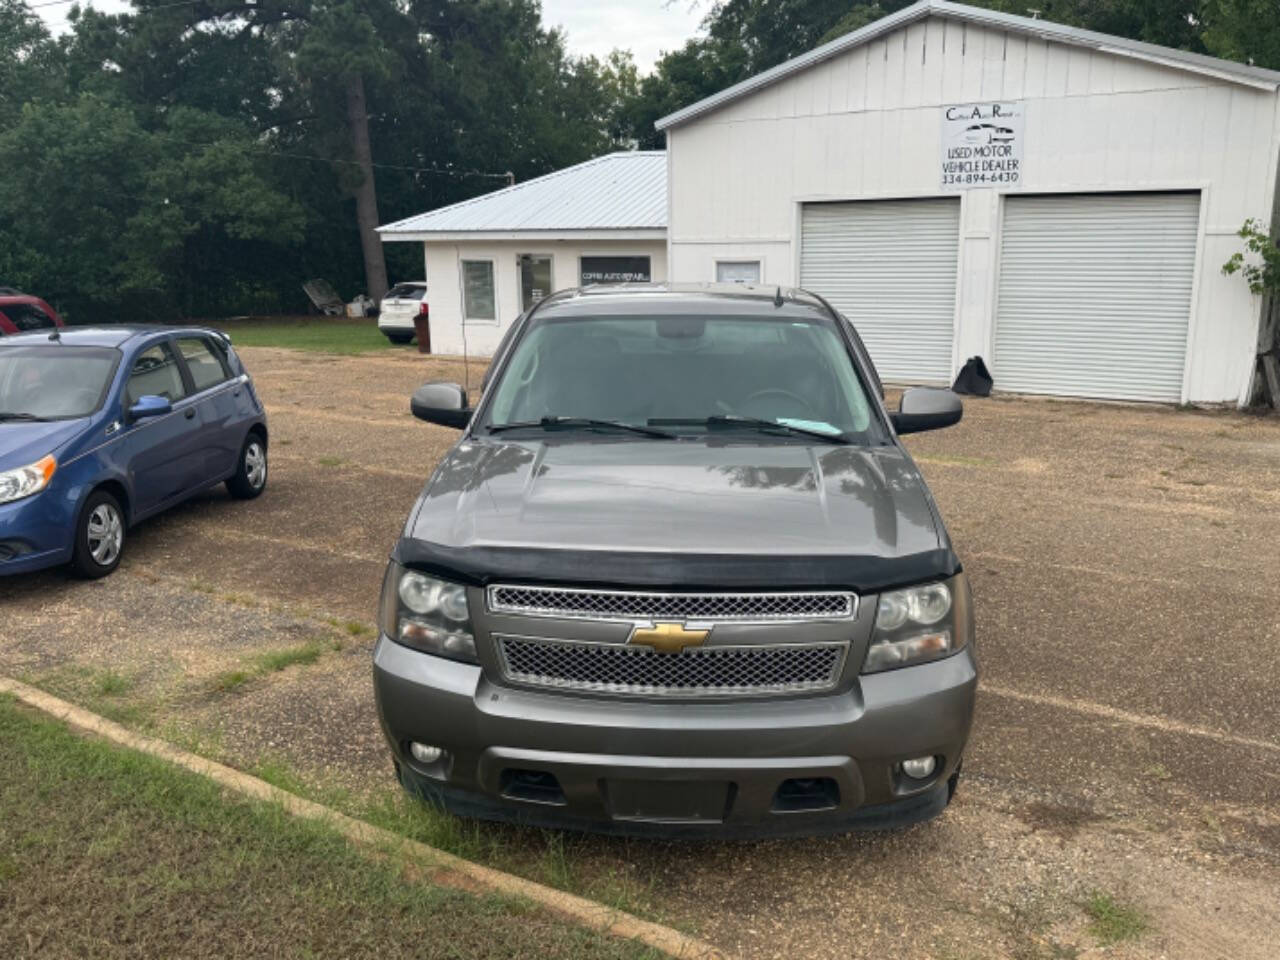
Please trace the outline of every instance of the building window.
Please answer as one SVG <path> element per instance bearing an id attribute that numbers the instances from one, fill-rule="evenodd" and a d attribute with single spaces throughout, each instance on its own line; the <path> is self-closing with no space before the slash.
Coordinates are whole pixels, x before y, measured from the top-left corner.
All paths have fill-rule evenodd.
<path id="1" fill-rule="evenodd" d="M 627 282 L 651 282 L 650 258 L 646 256 L 582 256 L 580 262 L 580 276 L 582 285 Z"/>
<path id="2" fill-rule="evenodd" d="M 721 283 L 747 283 L 752 284 L 761 283 L 761 260 L 725 260 L 715 262 L 715 281 Z"/>
<path id="3" fill-rule="evenodd" d="M 520 285 L 520 299 L 522 312 L 526 311 L 550 293 L 552 285 L 552 258 L 548 256 L 522 254 L 517 257 Z"/>
<path id="4" fill-rule="evenodd" d="M 461 265 L 463 292 L 464 319 L 468 321 L 496 321 L 496 304 L 493 260 L 462 260 Z"/>

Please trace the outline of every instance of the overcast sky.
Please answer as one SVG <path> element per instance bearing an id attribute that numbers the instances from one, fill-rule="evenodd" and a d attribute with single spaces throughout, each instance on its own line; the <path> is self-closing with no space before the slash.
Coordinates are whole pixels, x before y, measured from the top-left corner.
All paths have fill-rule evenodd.
<path id="1" fill-rule="evenodd" d="M 647 73 L 661 52 L 678 48 L 695 32 L 709 5 L 709 0 L 565 0 L 543 0 L 543 16 L 546 26 L 562 26 L 566 32 L 569 51 L 574 54 L 603 56 L 616 47 L 630 48 L 641 71 Z M 66 29 L 66 13 L 71 3 L 37 9 L 55 33 Z M 109 14 L 130 8 L 126 0 L 87 0 L 87 4 Z"/>

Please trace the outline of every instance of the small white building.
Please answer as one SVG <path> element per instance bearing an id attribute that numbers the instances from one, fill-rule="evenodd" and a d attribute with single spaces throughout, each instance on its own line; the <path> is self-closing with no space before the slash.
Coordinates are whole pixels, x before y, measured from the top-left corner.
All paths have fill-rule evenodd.
<path id="1" fill-rule="evenodd" d="M 556 290 L 601 282 L 666 280 L 667 169 L 664 151 L 615 153 L 453 205 L 411 217 L 379 228 L 382 241 L 423 243 L 433 352 L 490 356 L 512 321 L 539 299 Z"/>
<path id="2" fill-rule="evenodd" d="M 941 0 L 925 0 L 662 119 L 669 153 L 668 261 L 672 279 L 686 281 L 732 277 L 807 288 L 827 297 L 854 321 L 886 380 L 947 383 L 971 354 L 986 358 L 998 390 L 1173 402 L 1242 402 L 1251 380 L 1261 305 L 1239 276 L 1224 276 L 1221 267 L 1242 246 L 1236 234 L 1246 219 L 1273 220 L 1280 144 L 1280 73 Z"/>

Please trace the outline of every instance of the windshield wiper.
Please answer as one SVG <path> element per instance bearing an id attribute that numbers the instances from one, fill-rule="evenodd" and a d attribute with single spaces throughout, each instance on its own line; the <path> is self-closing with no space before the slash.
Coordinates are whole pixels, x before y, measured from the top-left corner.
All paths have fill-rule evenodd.
<path id="1" fill-rule="evenodd" d="M 17 421 L 40 422 L 47 422 L 49 418 L 37 415 L 27 412 L 10 412 L 0 411 L 0 421 Z"/>
<path id="2" fill-rule="evenodd" d="M 508 430 L 524 428 L 540 428 L 544 429 L 565 428 L 590 428 L 619 430 L 661 439 L 677 439 L 674 434 L 649 427 L 611 420 L 563 416 L 546 416 L 538 420 L 493 424 L 487 427 L 489 434 Z"/>
<path id="3" fill-rule="evenodd" d="M 806 428 L 775 420 L 728 414 L 715 414 L 702 419 L 650 419 L 649 424 L 672 425 L 704 425 L 709 428 L 740 427 L 749 427 L 792 435 L 809 437 L 840 445 L 847 445 L 853 443 L 844 434 Z"/>

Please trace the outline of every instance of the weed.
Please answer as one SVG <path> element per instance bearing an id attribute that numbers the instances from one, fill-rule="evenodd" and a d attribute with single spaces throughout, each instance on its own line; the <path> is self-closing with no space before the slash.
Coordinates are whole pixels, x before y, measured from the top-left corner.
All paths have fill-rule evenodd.
<path id="1" fill-rule="evenodd" d="M 316 459 L 316 463 L 321 466 L 330 467 L 337 467 L 342 465 L 346 462 L 341 458 L 329 456 L 323 456 Z"/>
<path id="2" fill-rule="evenodd" d="M 1122 903 L 1106 892 L 1094 890 L 1084 903 L 1084 910 L 1090 918 L 1090 930 L 1102 945 L 1107 945 L 1140 938 L 1149 928 L 1149 923 L 1144 914 L 1135 907 Z"/>
<path id="3" fill-rule="evenodd" d="M 347 620 L 341 626 L 349 636 L 356 637 L 361 637 L 373 634 L 373 629 L 363 622 Z"/>
<path id="4" fill-rule="evenodd" d="M 260 654 L 254 661 L 260 673 L 278 672 L 294 665 L 310 665 L 318 660 L 322 652 L 322 646 L 318 641 L 312 640 L 298 646 Z"/>
<path id="5" fill-rule="evenodd" d="M 108 670 L 99 674 L 94 683 L 94 691 L 101 696 L 116 696 L 123 693 L 131 687 L 133 681 L 114 670 Z"/>
<path id="6" fill-rule="evenodd" d="M 214 681 L 215 688 L 223 692 L 228 692 L 240 688 L 253 677 L 249 671 L 237 669 L 219 674 Z"/>

